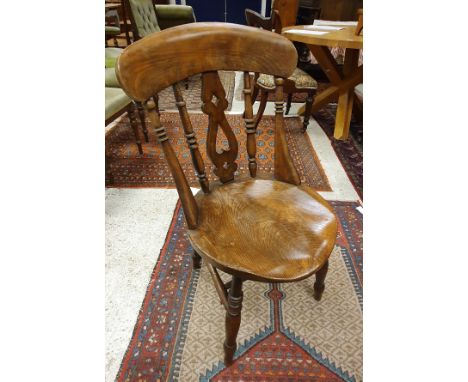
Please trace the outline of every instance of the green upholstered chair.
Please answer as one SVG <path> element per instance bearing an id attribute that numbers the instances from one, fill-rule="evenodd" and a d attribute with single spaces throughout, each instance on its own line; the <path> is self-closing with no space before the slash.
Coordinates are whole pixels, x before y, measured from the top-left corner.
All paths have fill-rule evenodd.
<path id="1" fill-rule="evenodd" d="M 106 88 L 120 88 L 115 71 L 115 63 L 118 57 L 124 49 L 116 48 L 109 48 L 111 47 L 105 49 L 105 56 L 106 61 L 105 66 L 105 84 Z M 135 103 L 136 108 L 137 108 L 140 121 L 143 131 L 146 142 L 150 142 L 149 141 L 148 133 L 145 119 L 145 115 L 143 107 L 140 103 Z"/>
<path id="2" fill-rule="evenodd" d="M 133 35 L 135 41 L 155 32 L 175 26 L 190 23 L 196 21 L 192 6 L 176 5 L 154 5 L 152 0 L 124 0 L 125 6 L 130 19 Z"/>
<path id="3" fill-rule="evenodd" d="M 131 99 L 127 96 L 123 90 L 119 88 L 115 88 L 105 87 L 105 122 L 106 126 L 118 117 L 127 111 L 130 119 L 131 126 L 135 135 L 136 141 L 138 148 L 139 153 L 143 154 L 142 147 L 138 132 L 138 127 L 136 118 L 135 113 L 135 108 L 134 104 Z"/>
<path id="4" fill-rule="evenodd" d="M 180 25 L 196 22 L 195 15 L 191 6 L 181 5 L 156 5 L 155 8 L 159 26 L 161 30 Z"/>
<path id="5" fill-rule="evenodd" d="M 115 66 L 116 61 L 118 57 L 122 53 L 123 49 L 114 47 L 108 47 L 106 48 L 105 49 L 105 67 L 108 68 L 114 68 Z"/>
<path id="6" fill-rule="evenodd" d="M 134 41 L 138 40 L 148 35 L 161 30 L 159 26 L 155 8 L 153 4 L 152 0 L 125 0 L 125 6 L 127 9 L 130 18 Z"/>
<path id="7" fill-rule="evenodd" d="M 106 47 L 107 45 L 107 41 L 110 39 L 114 39 L 114 43 L 117 44 L 116 36 L 117 37 L 121 33 L 119 17 L 117 11 L 115 10 L 108 10 L 106 13 L 105 37 Z M 111 20 L 109 24 L 107 20 Z"/>

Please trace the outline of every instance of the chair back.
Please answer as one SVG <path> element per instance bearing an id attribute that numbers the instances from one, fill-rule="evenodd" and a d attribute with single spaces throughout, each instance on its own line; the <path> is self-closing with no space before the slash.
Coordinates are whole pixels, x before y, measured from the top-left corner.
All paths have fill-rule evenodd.
<path id="1" fill-rule="evenodd" d="M 278 10 L 272 10 L 270 18 L 263 16 L 257 12 L 250 9 L 245 9 L 245 16 L 247 25 L 252 27 L 259 28 L 269 31 L 273 31 L 277 33 L 281 34 L 282 29 L 282 25 L 280 16 Z"/>
<path id="2" fill-rule="evenodd" d="M 282 26 L 285 27 L 289 26 L 296 25 L 296 21 L 299 7 L 299 0 L 272 0 L 272 14 L 274 10 L 278 11 L 282 21 Z"/>
<path id="3" fill-rule="evenodd" d="M 159 26 L 154 5 L 152 0 L 124 0 L 126 9 L 130 17 L 131 24 L 134 37 L 134 41 L 138 40 L 148 35 L 161 30 Z"/>
<path id="4" fill-rule="evenodd" d="M 178 82 L 197 73 L 202 73 L 202 111 L 209 116 L 206 143 L 206 152 L 214 167 L 214 173 L 223 184 L 234 180 L 234 174 L 237 169 L 238 143 L 234 133 L 225 116 L 228 101 L 217 71 L 222 70 L 240 71 L 244 72 L 245 125 L 250 176 L 255 177 L 257 172 L 256 151 L 256 133 L 251 100 L 251 80 L 249 72 L 260 72 L 274 75 L 276 83 L 275 146 L 275 179 L 294 184 L 300 184 L 300 179 L 289 155 L 283 125 L 283 80 L 291 75 L 296 67 L 297 53 L 292 43 L 281 35 L 236 24 L 206 22 L 190 24 L 172 28 L 151 35 L 127 47 L 119 57 L 116 66 L 116 73 L 122 88 L 132 99 L 144 103 L 152 125 L 160 142 L 177 187 L 189 229 L 196 229 L 198 219 L 198 208 L 180 164 L 169 141 L 165 128 L 162 124 L 152 97 L 168 86 L 172 85 L 177 105 L 189 148 L 192 156 L 192 161 L 203 192 L 209 193 L 210 189 L 203 160 L 198 147 L 197 138 L 194 132 Z M 225 135 L 229 147 L 217 147 L 219 129 Z"/>

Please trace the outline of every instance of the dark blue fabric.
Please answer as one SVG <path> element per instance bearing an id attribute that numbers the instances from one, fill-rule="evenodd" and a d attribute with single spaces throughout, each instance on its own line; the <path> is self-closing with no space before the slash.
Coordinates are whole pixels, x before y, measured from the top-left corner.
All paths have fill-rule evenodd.
<path id="1" fill-rule="evenodd" d="M 225 11 L 227 14 L 227 22 L 245 25 L 245 16 L 244 12 L 247 7 L 258 12 L 261 12 L 261 0 L 186 0 L 186 4 L 193 7 L 197 21 L 214 21 L 225 22 Z M 267 0 L 266 11 L 268 16 L 271 6 L 271 0 Z M 178 4 L 181 0 L 177 0 Z"/>

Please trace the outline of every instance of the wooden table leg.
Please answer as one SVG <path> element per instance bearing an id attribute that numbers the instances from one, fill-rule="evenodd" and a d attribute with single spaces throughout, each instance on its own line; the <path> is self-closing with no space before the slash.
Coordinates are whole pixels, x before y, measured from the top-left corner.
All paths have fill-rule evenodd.
<path id="1" fill-rule="evenodd" d="M 340 91 L 336 116 L 334 134 L 334 138 L 337 139 L 344 140 L 348 138 L 353 105 L 354 93 L 354 86 Z M 353 49 L 346 49 L 345 56 L 345 60 L 343 69 L 343 73 L 345 77 L 352 75 L 357 70 L 359 55 L 359 50 Z"/>

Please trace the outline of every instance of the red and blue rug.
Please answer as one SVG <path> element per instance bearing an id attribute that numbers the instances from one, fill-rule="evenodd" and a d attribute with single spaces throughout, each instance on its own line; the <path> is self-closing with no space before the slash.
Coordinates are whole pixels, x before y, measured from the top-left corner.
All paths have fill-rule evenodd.
<path id="1" fill-rule="evenodd" d="M 192 269 L 191 256 L 192 250 L 186 236 L 185 222 L 181 208 L 177 206 L 166 240 L 152 275 L 132 336 L 117 377 L 118 381 L 297 381 L 362 381 L 362 215 L 356 208 L 360 204 L 352 202 L 331 202 L 340 221 L 337 244 L 332 254 L 323 297 L 319 303 L 312 296 L 314 278 L 295 283 L 276 285 L 245 281 L 242 319 L 234 365 L 226 368 L 223 362 L 224 320 L 225 309 L 220 305 L 206 266 L 197 271 Z"/>

